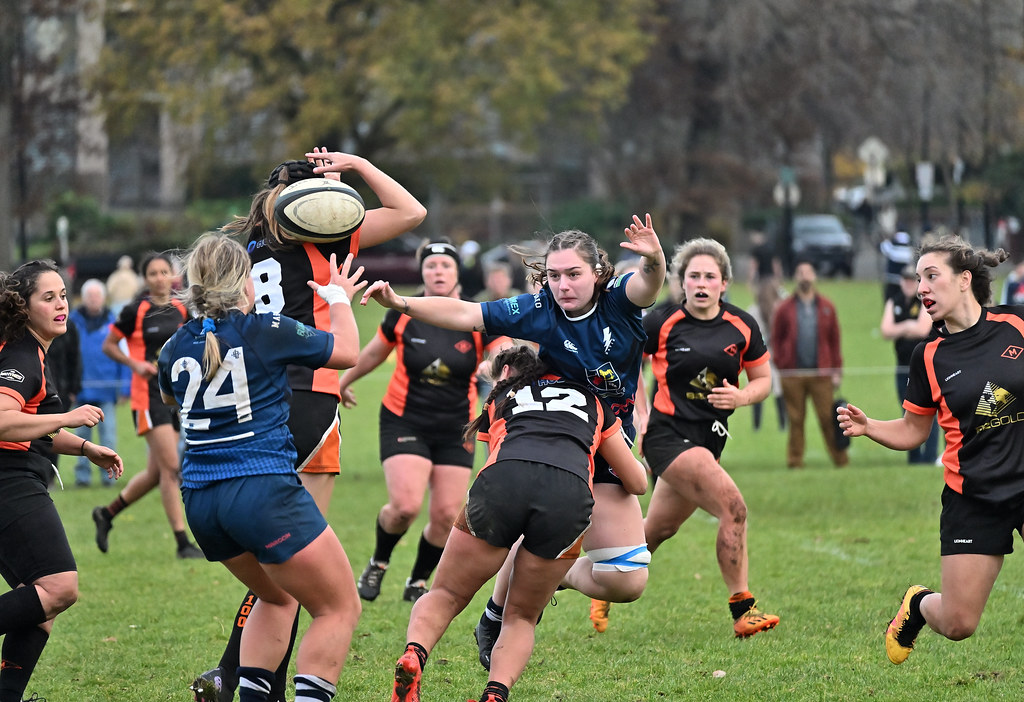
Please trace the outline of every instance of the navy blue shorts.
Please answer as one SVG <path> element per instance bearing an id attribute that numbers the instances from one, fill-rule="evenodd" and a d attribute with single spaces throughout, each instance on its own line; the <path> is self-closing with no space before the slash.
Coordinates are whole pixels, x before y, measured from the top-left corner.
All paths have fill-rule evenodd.
<path id="1" fill-rule="evenodd" d="M 522 547 L 536 556 L 547 559 L 576 558 L 580 554 L 583 535 L 590 526 L 590 519 L 594 502 L 590 488 L 586 482 L 571 472 L 545 464 L 518 460 L 501 460 L 481 471 L 470 488 L 465 506 L 456 519 L 454 526 L 496 547 L 511 548 L 520 536 L 524 537 Z"/>
<path id="2" fill-rule="evenodd" d="M 380 456 L 381 461 L 396 455 L 415 455 L 429 459 L 435 465 L 451 465 L 472 468 L 474 460 L 474 451 L 468 449 L 462 439 L 464 424 L 456 426 L 438 426 L 425 430 L 417 427 L 382 406 L 380 412 L 379 430 Z"/>
<path id="3" fill-rule="evenodd" d="M 998 503 L 984 501 L 965 496 L 951 489 L 946 485 L 942 494 L 942 509 L 940 519 L 940 552 L 942 556 L 961 554 L 1003 555 L 1013 553 L 1013 533 L 1015 529 L 1024 536 L 1024 498 Z"/>
<path id="4" fill-rule="evenodd" d="M 327 527 L 327 523 L 295 472 L 287 474 L 245 476 L 216 482 L 201 488 L 182 488 L 187 520 L 200 547 L 209 561 L 223 561 L 248 552 L 254 554 L 260 563 L 281 564 L 315 540 Z"/>

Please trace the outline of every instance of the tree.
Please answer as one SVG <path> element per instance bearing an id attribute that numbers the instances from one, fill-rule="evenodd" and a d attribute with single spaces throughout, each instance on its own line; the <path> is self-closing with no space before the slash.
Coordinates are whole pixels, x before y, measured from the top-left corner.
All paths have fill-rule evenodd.
<path id="1" fill-rule="evenodd" d="M 548 122 L 571 120 L 594 135 L 606 108 L 622 103 L 633 66 L 643 59 L 651 40 L 641 29 L 651 7 L 651 0 L 499 0 L 483 3 L 442 0 L 138 0 L 110 4 L 108 11 L 109 46 L 95 79 L 113 129 L 130 125 L 139 107 L 155 100 L 180 124 L 197 125 L 204 138 L 198 149 L 222 162 L 237 158 L 231 147 L 245 148 L 246 159 L 265 164 L 323 143 L 375 159 L 414 161 L 432 166 L 432 177 L 451 190 L 458 181 L 453 163 L 481 163 L 489 171 L 494 154 L 507 161 L 537 148 L 537 128 Z"/>

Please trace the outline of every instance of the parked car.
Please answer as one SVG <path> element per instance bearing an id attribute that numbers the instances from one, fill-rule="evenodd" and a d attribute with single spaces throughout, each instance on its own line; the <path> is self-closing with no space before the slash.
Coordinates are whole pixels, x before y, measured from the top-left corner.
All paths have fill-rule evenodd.
<path id="1" fill-rule="evenodd" d="M 853 238 L 837 216 L 829 214 L 806 214 L 793 217 L 792 234 L 792 251 L 794 264 L 801 260 L 808 260 L 814 263 L 820 275 L 825 276 L 840 274 L 851 276 L 853 271 Z"/>

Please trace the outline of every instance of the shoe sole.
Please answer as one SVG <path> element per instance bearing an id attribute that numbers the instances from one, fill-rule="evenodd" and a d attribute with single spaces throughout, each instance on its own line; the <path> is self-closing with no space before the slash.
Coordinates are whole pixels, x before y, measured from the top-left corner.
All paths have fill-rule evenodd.
<path id="1" fill-rule="evenodd" d="M 779 621 L 774 621 L 752 631 L 742 633 L 734 631 L 735 637 L 743 639 L 752 637 L 758 633 L 772 629 L 778 625 Z"/>
<path id="2" fill-rule="evenodd" d="M 413 689 L 416 681 L 416 672 L 407 670 L 400 659 L 396 666 L 395 673 L 395 686 L 393 692 L 392 702 L 420 702 L 418 693 Z"/>

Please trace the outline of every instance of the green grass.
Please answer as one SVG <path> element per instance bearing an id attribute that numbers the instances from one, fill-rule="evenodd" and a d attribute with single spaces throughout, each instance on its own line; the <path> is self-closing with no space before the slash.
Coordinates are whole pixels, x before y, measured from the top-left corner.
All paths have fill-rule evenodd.
<path id="1" fill-rule="evenodd" d="M 743 491 L 749 508 L 750 583 L 763 608 L 783 617 L 777 629 L 743 641 L 732 638 L 725 591 L 714 557 L 716 522 L 700 511 L 653 557 L 647 591 L 637 603 L 613 606 L 609 632 L 596 635 L 587 619 L 588 601 L 576 592 L 562 592 L 541 623 L 533 659 L 513 692 L 513 699 L 618 702 L 661 700 L 935 700 L 1020 699 L 1024 694 L 1019 635 L 1024 594 L 1021 559 L 1009 557 L 975 636 L 954 644 L 926 630 L 909 662 L 894 668 L 884 656 L 882 633 L 906 587 L 915 582 L 939 587 L 938 524 L 941 469 L 906 465 L 905 457 L 861 439 L 855 440 L 848 469 L 832 469 L 816 429 L 809 425 L 807 469 L 792 472 L 784 467 L 784 434 L 778 431 L 773 407 L 767 403 L 764 428 L 753 433 L 749 407 L 735 413 L 723 462 Z M 51 700 L 189 700 L 186 687 L 194 675 L 217 662 L 243 588 L 218 564 L 174 559 L 174 544 L 155 493 L 118 516 L 106 556 L 95 549 L 89 511 L 115 494 L 99 487 L 54 493 L 80 567 L 81 601 L 60 617 L 30 688 Z M 391 368 L 387 364 L 356 384 L 360 407 L 343 413 L 343 472 L 336 486 L 330 519 L 358 572 L 371 554 L 374 516 L 386 497 L 376 449 L 376 412 Z M 421 520 L 398 547 L 380 599 L 365 606 L 339 686 L 338 700 L 387 700 L 392 667 L 403 646 L 409 605 L 400 601 L 402 585 L 412 562 Z M 822 284 L 839 308 L 848 371 L 841 393 L 875 417 L 897 416 L 892 349 L 876 332 L 881 309 L 879 284 L 839 281 Z M 433 653 L 424 679 L 425 700 L 463 700 L 478 695 L 488 677 L 477 663 L 472 629 L 487 591 L 454 623 Z M 128 413 L 121 408 L 121 449 L 130 475 L 144 462 L 144 443 L 130 434 Z M 358 311 L 365 343 L 380 317 L 379 307 Z M 747 305 L 750 296 L 737 286 L 733 300 Z M 62 468 L 70 484 L 72 461 L 65 457 Z"/>

